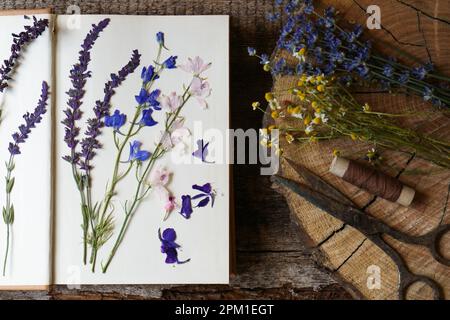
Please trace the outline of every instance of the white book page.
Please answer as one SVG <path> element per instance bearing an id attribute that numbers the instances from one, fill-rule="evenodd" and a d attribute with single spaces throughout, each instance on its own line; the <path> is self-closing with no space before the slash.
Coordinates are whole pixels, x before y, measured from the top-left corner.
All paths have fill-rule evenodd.
<path id="1" fill-rule="evenodd" d="M 15 156 L 15 168 L 13 172 L 15 183 L 11 194 L 11 198 L 15 211 L 15 218 L 11 228 L 10 244 L 5 276 L 0 272 L 0 289 L 38 289 L 50 284 L 51 235 L 51 95 L 47 107 L 47 113 L 43 116 L 43 120 L 33 129 L 25 143 L 20 145 L 21 154 Z M 5 164 L 9 159 L 8 144 L 13 141 L 11 135 L 18 130 L 19 125 L 24 124 L 23 115 L 27 112 L 33 113 L 40 97 L 42 81 L 46 81 L 51 87 L 52 55 L 52 35 L 50 26 L 43 34 L 26 46 L 12 74 L 13 80 L 9 80 L 9 86 L 0 96 L 3 112 L 0 127 L 0 191 L 0 204 L 2 208 L 5 204 L 5 181 L 6 171 Z M 24 30 L 24 25 L 32 25 L 32 20 L 25 20 L 23 15 L 0 17 L 0 58 L 2 62 L 11 55 L 12 33 L 18 33 Z M 2 270 L 6 246 L 7 229 L 2 218 L 0 218 L 0 257 Z M 51 19 L 51 15 L 44 15 L 40 14 L 35 17 Z"/>
<path id="2" fill-rule="evenodd" d="M 151 193 L 138 209 L 132 219 L 124 239 L 106 273 L 102 273 L 100 267 L 109 254 L 124 218 L 122 204 L 133 196 L 136 181 L 133 174 L 121 181 L 113 200 L 115 223 L 114 235 L 99 251 L 97 268 L 95 273 L 82 263 L 83 242 L 81 224 L 80 197 L 73 179 L 71 165 L 61 159 L 69 150 L 64 141 L 64 128 L 60 123 L 64 116 L 63 111 L 66 107 L 67 97 L 65 93 L 71 85 L 68 75 L 72 65 L 76 63 L 81 44 L 92 25 L 107 17 L 111 19 L 109 26 L 102 33 L 92 49 L 90 67 L 93 76 L 87 80 L 86 91 L 82 107 L 84 113 L 79 125 L 84 133 L 86 120 L 93 115 L 92 109 L 96 100 L 103 98 L 103 88 L 111 73 L 116 72 L 127 63 L 134 49 L 138 49 L 141 54 L 141 65 L 117 90 L 112 99 L 111 113 L 117 108 L 131 119 L 137 104 L 134 97 L 141 89 L 141 68 L 153 64 L 158 48 L 155 34 L 160 31 L 164 32 L 166 45 L 171 50 L 163 55 L 178 55 L 178 64 L 183 63 L 190 57 L 200 56 L 207 62 L 212 62 L 211 68 L 204 73 L 213 89 L 207 100 L 210 107 L 204 111 L 195 99 L 187 103 L 182 112 L 186 119 L 186 125 L 194 135 L 194 123 L 201 124 L 204 130 L 212 128 L 220 132 L 225 145 L 225 133 L 229 126 L 229 65 L 228 16 L 110 16 L 88 15 L 80 17 L 79 28 L 73 28 L 77 23 L 69 16 L 59 16 L 57 23 L 57 46 L 56 75 L 58 84 L 56 123 L 56 149 L 57 163 L 56 202 L 55 280 L 57 284 L 175 284 L 204 283 L 229 283 L 229 169 L 224 160 L 225 155 L 214 164 L 176 164 L 169 153 L 158 162 L 174 173 L 168 187 L 181 205 L 181 195 L 196 194 L 191 185 L 211 183 L 217 194 L 214 207 L 195 208 L 191 218 L 187 220 L 179 214 L 179 208 L 173 212 L 167 221 L 162 221 L 165 213 L 162 203 L 156 193 Z M 113 141 L 112 128 L 104 128 L 99 140 L 103 146 L 93 161 L 92 195 L 94 203 L 104 197 L 106 185 L 111 176 L 116 152 Z M 167 95 L 173 91 L 182 94 L 182 84 L 188 85 L 192 76 L 178 68 L 163 73 L 153 86 Z M 177 232 L 178 256 L 180 260 L 191 259 L 186 264 L 166 264 L 158 234 L 158 229 L 174 228 Z M 160 125 L 144 128 L 136 139 L 143 143 L 142 149 L 152 151 L 159 137 L 164 119 L 165 111 L 155 111 L 153 115 Z M 129 152 L 127 147 L 122 160 L 127 160 Z M 219 138 L 216 145 L 223 147 Z M 192 137 L 192 149 L 196 142 Z"/>

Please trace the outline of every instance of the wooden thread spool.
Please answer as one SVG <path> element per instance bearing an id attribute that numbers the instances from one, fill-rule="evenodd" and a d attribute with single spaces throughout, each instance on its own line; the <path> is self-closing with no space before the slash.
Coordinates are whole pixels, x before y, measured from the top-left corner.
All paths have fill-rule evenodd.
<path id="1" fill-rule="evenodd" d="M 348 182 L 370 193 L 392 202 L 395 202 L 403 206 L 409 206 L 412 202 L 415 195 L 415 190 L 407 186 L 403 185 L 400 181 L 374 169 L 360 165 L 359 163 L 340 157 L 335 157 L 332 162 L 330 169 L 330 172 Z"/>

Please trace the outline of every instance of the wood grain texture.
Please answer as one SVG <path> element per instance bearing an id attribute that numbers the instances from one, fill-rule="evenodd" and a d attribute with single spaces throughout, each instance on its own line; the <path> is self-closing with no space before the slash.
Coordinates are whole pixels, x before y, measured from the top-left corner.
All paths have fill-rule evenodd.
<path id="1" fill-rule="evenodd" d="M 450 179 L 450 173 L 410 154 L 394 151 L 384 151 L 382 155 L 386 162 L 382 169 L 417 190 L 418 196 L 412 206 L 405 208 L 369 194 L 345 182 L 329 173 L 333 149 L 338 149 L 348 158 L 361 159 L 372 145 L 362 142 L 353 142 L 349 139 L 343 139 L 304 145 L 290 144 L 281 139 L 281 147 L 286 157 L 302 164 L 319 175 L 349 196 L 359 207 L 364 208 L 366 212 L 403 232 L 417 236 L 431 231 L 441 224 L 449 223 L 450 217 L 447 211 Z M 399 280 L 397 266 L 382 250 L 358 231 L 315 207 L 290 191 L 280 189 L 287 199 L 294 218 L 308 238 L 317 261 L 337 277 L 352 286 L 359 297 L 371 299 L 397 299 Z M 368 31 L 376 49 L 388 55 L 394 55 L 399 50 L 409 53 L 409 57 L 400 60 L 411 65 L 432 61 L 441 73 L 450 74 L 448 61 L 450 49 L 448 38 L 450 34 L 450 5 L 449 1 L 391 0 L 323 0 L 322 4 L 334 4 L 346 20 L 358 22 L 364 26 L 367 18 L 366 7 L 375 4 L 380 6 L 382 29 Z M 441 285 L 446 298 L 450 300 L 450 268 L 436 262 L 425 248 L 409 245 L 387 238 L 388 242 L 402 255 L 411 271 L 432 278 Z M 423 111 L 433 107 L 418 98 L 382 93 L 357 94 L 362 106 L 367 102 L 376 110 L 398 113 L 405 109 Z M 398 119 L 398 124 L 435 137 L 450 139 L 450 119 L 440 113 L 426 119 L 416 117 Z M 367 287 L 368 266 L 378 266 L 381 271 L 381 289 L 372 290 Z M 408 298 L 417 299 L 427 299 L 432 297 L 430 288 L 422 283 L 410 288 Z M 282 92 L 296 82 L 295 76 L 276 79 L 274 86 L 274 92 Z M 283 175 L 296 180 L 300 179 L 287 162 L 282 162 Z M 443 253 L 450 254 L 449 237 L 445 237 L 440 244 Z M 280 97 L 280 101 L 296 99 L 286 93 Z M 278 119 L 277 124 L 286 124 L 290 120 Z M 421 169 L 422 174 L 410 174 Z"/>
<path id="2" fill-rule="evenodd" d="M 178 286 L 174 287 L 148 286 L 84 286 L 78 290 L 70 290 L 64 287 L 56 287 L 51 293 L 21 292 L 0 292 L 0 299 L 177 299 L 205 299 L 210 298 L 243 299 L 347 299 L 351 296 L 325 272 L 317 267 L 312 260 L 310 250 L 305 248 L 304 242 L 295 225 L 290 221 L 288 208 L 282 196 L 274 192 L 267 177 L 260 176 L 258 165 L 248 166 L 241 165 L 234 168 L 237 245 L 237 275 L 228 286 Z M 53 7 L 56 14 L 65 14 L 69 5 L 78 3 L 82 14 L 138 14 L 142 15 L 161 14 L 227 14 L 231 16 L 231 118 L 233 127 L 246 129 L 260 127 L 260 115 L 251 111 L 250 104 L 255 98 L 260 96 L 271 87 L 272 80 L 259 69 L 255 60 L 247 56 L 246 46 L 254 46 L 268 53 L 273 49 L 277 32 L 277 25 L 267 24 L 264 18 L 265 12 L 273 7 L 273 1 L 265 0 L 171 0 L 148 1 L 142 0 L 122 1 L 116 0 L 66 1 L 4 0 L 0 4 L 0 9 L 21 9 Z"/>

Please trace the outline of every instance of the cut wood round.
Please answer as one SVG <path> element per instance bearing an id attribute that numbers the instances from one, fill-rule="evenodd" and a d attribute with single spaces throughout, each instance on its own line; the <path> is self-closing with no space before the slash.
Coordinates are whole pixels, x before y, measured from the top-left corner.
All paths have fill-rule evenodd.
<path id="1" fill-rule="evenodd" d="M 414 236 L 422 235 L 433 230 L 440 225 L 450 223 L 450 215 L 447 211 L 450 186 L 450 170 L 445 170 L 409 153 L 396 150 L 382 150 L 383 164 L 380 169 L 416 190 L 417 194 L 412 206 L 404 207 L 372 195 L 329 173 L 329 168 L 333 158 L 333 150 L 337 148 L 345 158 L 364 162 L 365 155 L 372 145 L 361 141 L 356 142 L 346 138 L 312 143 L 289 143 L 280 136 L 280 146 L 283 152 L 280 172 L 283 176 L 298 181 L 302 180 L 283 158 L 287 158 L 306 167 L 343 192 L 368 214 L 381 220 L 393 228 Z M 356 229 L 322 211 L 301 197 L 282 187 L 274 186 L 287 200 L 293 217 L 314 253 L 315 260 L 347 286 L 355 297 L 366 299 L 399 299 L 399 272 L 396 264 L 385 252 Z M 337 1 L 322 1 L 321 6 L 332 4 L 338 8 L 343 19 L 366 25 L 366 7 L 374 4 L 380 6 L 382 30 L 368 30 L 366 36 L 371 37 L 376 50 L 385 54 L 398 56 L 397 49 L 409 53 L 412 58 L 399 60 L 413 66 L 417 65 L 416 59 L 425 63 L 431 61 L 439 72 L 450 76 L 450 21 L 450 1 L 341 0 Z M 385 235 L 385 240 L 398 251 L 412 272 L 430 277 L 441 285 L 446 299 L 450 299 L 450 268 L 435 261 L 426 247 L 402 243 Z M 355 93 L 355 97 L 363 105 L 367 102 L 374 110 L 399 114 L 403 110 L 429 110 L 433 107 L 419 97 L 376 92 Z M 399 118 L 397 124 L 446 141 L 450 141 L 450 118 L 442 113 L 434 113 L 430 116 Z M 298 80 L 295 76 L 275 78 L 273 90 L 281 100 L 295 101 L 295 97 L 283 92 L 294 85 Z M 407 299 L 430 299 L 434 296 L 431 288 L 422 282 L 409 287 Z M 446 235 L 439 244 L 446 257 L 450 257 L 450 235 Z M 280 117 L 275 124 L 279 126 L 300 124 Z M 269 124 L 266 118 L 265 125 Z"/>

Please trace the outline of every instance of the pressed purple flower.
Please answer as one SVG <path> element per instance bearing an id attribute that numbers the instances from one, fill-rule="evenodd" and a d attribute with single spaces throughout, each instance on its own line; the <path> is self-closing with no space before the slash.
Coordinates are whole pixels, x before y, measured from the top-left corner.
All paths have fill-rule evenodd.
<path id="1" fill-rule="evenodd" d="M 79 53 L 78 62 L 74 64 L 70 72 L 70 78 L 72 86 L 67 93 L 69 99 L 67 103 L 69 107 L 64 111 L 66 118 L 61 122 L 65 127 L 65 135 L 64 140 L 68 146 L 72 154 L 63 157 L 64 159 L 73 164 L 79 163 L 80 155 L 76 150 L 79 140 L 78 138 L 80 130 L 76 125 L 76 122 L 81 119 L 82 113 L 80 109 L 85 92 L 84 88 L 87 78 L 91 77 L 91 73 L 88 69 L 88 65 L 91 59 L 90 51 L 98 38 L 100 33 L 106 28 L 110 21 L 108 18 L 99 22 L 97 25 L 93 24 L 91 29 L 84 40 L 81 46 L 81 50 Z"/>
<path id="2" fill-rule="evenodd" d="M 159 123 L 155 121 L 152 116 L 153 110 L 151 109 L 146 109 L 142 111 L 142 117 L 139 123 L 142 126 L 146 126 L 150 127 L 154 126 L 158 124 Z"/>
<path id="3" fill-rule="evenodd" d="M 189 219 L 191 215 L 193 212 L 192 205 L 191 196 L 187 195 L 183 195 L 182 198 L 182 202 L 181 209 L 180 213 L 184 218 Z"/>
<path id="4" fill-rule="evenodd" d="M 141 88 L 139 95 L 136 95 L 135 98 L 138 104 L 141 105 L 148 105 L 156 110 L 161 110 L 160 106 L 160 102 L 158 100 L 161 93 L 161 91 L 157 89 L 149 93 L 145 88 Z"/>
<path id="5" fill-rule="evenodd" d="M 211 200 L 211 207 L 213 207 L 215 198 L 215 193 L 210 183 L 206 183 L 206 184 L 199 186 L 201 185 L 193 185 L 192 187 L 193 189 L 201 192 L 202 193 L 195 195 L 197 196 L 192 197 L 192 200 L 200 200 L 195 207 L 204 207 L 208 205 Z"/>
<path id="6" fill-rule="evenodd" d="M 174 69 L 176 68 L 176 64 L 177 56 L 171 56 L 162 63 L 163 67 L 167 69 Z"/>
<path id="7" fill-rule="evenodd" d="M 10 80 L 10 74 L 12 71 L 21 52 L 25 46 L 40 36 L 47 28 L 49 23 L 48 19 L 38 19 L 33 16 L 33 25 L 24 27 L 25 30 L 17 34 L 13 34 L 13 42 L 11 46 L 11 54 L 8 59 L 5 59 L 2 66 L 0 68 L 0 92 L 3 92 L 8 86 L 8 80 Z"/>
<path id="8" fill-rule="evenodd" d="M 157 43 L 161 45 L 163 48 L 165 45 L 165 40 L 164 33 L 162 32 L 158 32 L 156 35 Z"/>
<path id="9" fill-rule="evenodd" d="M 104 122 L 106 127 L 111 127 L 116 131 L 117 131 L 125 124 L 126 120 L 126 115 L 121 113 L 120 112 L 119 110 L 115 110 L 114 114 L 110 116 L 110 115 L 105 116 L 105 118 Z"/>
<path id="10" fill-rule="evenodd" d="M 144 84 L 144 85 L 153 80 L 155 80 L 159 79 L 159 75 L 156 74 L 154 66 L 150 65 L 147 69 L 147 67 L 143 67 L 141 74 L 141 79 L 143 80 Z"/>
<path id="11" fill-rule="evenodd" d="M 208 150 L 209 142 L 205 144 L 204 140 L 202 139 L 201 139 L 197 141 L 197 143 L 198 149 L 192 153 L 192 157 L 193 156 L 201 160 L 202 162 L 207 163 L 211 163 L 206 160 L 207 157 L 209 152 Z"/>
<path id="12" fill-rule="evenodd" d="M 44 81 L 42 82 L 41 95 L 37 105 L 33 113 L 26 113 L 23 117 L 26 123 L 19 126 L 19 131 L 13 134 L 13 142 L 10 142 L 8 149 L 12 156 L 20 154 L 20 149 L 19 144 L 24 143 L 28 137 L 31 132 L 31 129 L 35 128 L 37 124 L 41 122 L 42 116 L 46 113 L 47 109 L 46 107 L 47 105 L 49 90 L 48 84 Z"/>
<path id="13" fill-rule="evenodd" d="M 130 145 L 130 153 L 128 161 L 129 162 L 136 160 L 142 162 L 147 160 L 150 158 L 151 154 L 150 152 L 142 150 L 140 150 L 142 143 L 138 141 L 133 141 Z"/>
<path id="14" fill-rule="evenodd" d="M 186 263 L 190 261 L 189 259 L 183 261 L 179 261 L 178 257 L 178 253 L 177 249 L 181 247 L 175 241 L 177 237 L 176 231 L 172 228 L 166 228 L 161 235 L 161 229 L 158 230 L 158 236 L 161 242 L 161 252 L 166 254 L 165 264 L 182 264 Z"/>
<path id="15" fill-rule="evenodd" d="M 116 89 L 125 81 L 128 75 L 134 72 L 140 63 L 140 53 L 135 49 L 130 60 L 117 74 L 111 74 L 111 80 L 106 83 L 104 89 L 104 95 L 103 100 L 97 100 L 94 109 L 95 117 L 88 120 L 88 127 L 85 133 L 85 138 L 81 141 L 82 151 L 80 157 L 80 167 L 84 170 L 91 170 L 90 160 L 92 160 L 95 155 L 95 149 L 99 149 L 101 145 L 97 139 L 100 134 L 104 124 L 103 118 L 109 114 L 111 105 L 111 99 L 114 94 Z"/>

